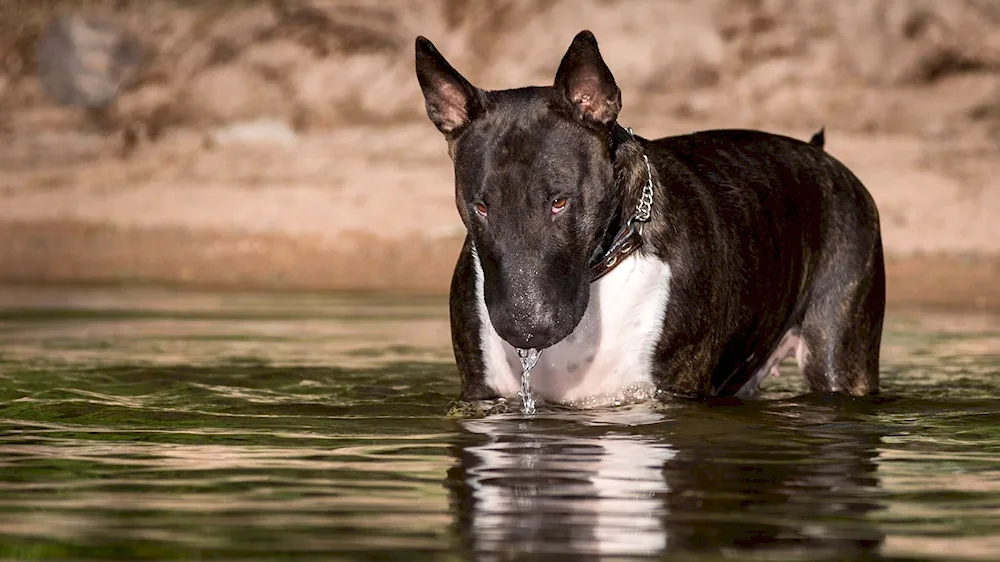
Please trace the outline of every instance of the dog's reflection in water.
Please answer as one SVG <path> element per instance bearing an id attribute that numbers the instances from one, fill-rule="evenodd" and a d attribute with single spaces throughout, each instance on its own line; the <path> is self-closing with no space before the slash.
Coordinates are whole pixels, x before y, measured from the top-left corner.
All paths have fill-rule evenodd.
<path id="1" fill-rule="evenodd" d="M 884 537 L 865 514 L 879 508 L 870 491 L 878 487 L 875 459 L 880 436 L 869 429 L 847 434 L 849 425 L 834 408 L 813 406 L 807 412 L 796 409 L 747 412 L 748 406 L 716 409 L 700 406 L 656 411 L 643 407 L 596 413 L 577 412 L 525 420 L 511 415 L 459 422 L 467 433 L 456 446 L 457 464 L 447 473 L 457 534 L 463 546 L 485 560 L 523 554 L 621 556 L 692 552 L 726 554 L 746 548 L 774 548 L 781 552 L 816 555 L 843 552 L 858 553 L 876 551 Z"/>

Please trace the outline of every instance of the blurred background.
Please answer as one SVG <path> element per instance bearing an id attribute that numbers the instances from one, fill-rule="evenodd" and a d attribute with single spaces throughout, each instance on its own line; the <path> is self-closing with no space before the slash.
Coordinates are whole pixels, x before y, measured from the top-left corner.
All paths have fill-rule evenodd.
<path id="1" fill-rule="evenodd" d="M 1000 61 L 1000 0 L 443 0 L 437 1 L 237 0 L 0 0 L 0 281 L 148 284 L 244 289 L 445 292 L 464 232 L 454 207 L 452 173 L 444 142 L 426 117 L 413 69 L 413 40 L 418 33 L 431 39 L 455 67 L 479 87 L 492 89 L 549 84 L 572 37 L 583 28 L 593 30 L 624 95 L 621 122 L 650 138 L 714 127 L 758 128 L 804 138 L 826 126 L 827 150 L 854 170 L 879 203 L 887 253 L 890 302 L 1000 308 Z"/>

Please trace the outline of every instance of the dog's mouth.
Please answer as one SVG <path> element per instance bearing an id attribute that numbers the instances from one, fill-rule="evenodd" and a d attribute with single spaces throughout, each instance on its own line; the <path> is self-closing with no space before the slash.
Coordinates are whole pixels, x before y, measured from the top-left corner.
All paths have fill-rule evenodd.
<path id="1" fill-rule="evenodd" d="M 531 350 L 543 350 L 551 347 L 567 339 L 574 331 L 578 322 L 566 322 L 556 326 L 534 323 L 530 325 L 525 324 L 508 326 L 502 320 L 499 322 L 493 321 L 494 327 L 501 338 L 516 349 Z"/>

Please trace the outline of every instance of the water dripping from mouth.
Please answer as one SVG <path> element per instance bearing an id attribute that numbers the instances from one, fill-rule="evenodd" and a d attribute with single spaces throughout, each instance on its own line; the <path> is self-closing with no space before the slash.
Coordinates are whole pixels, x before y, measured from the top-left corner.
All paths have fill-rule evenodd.
<path id="1" fill-rule="evenodd" d="M 521 390 L 518 394 L 522 400 L 522 413 L 526 415 L 533 415 L 535 412 L 535 401 L 531 392 L 530 372 L 537 362 L 540 355 L 539 351 L 535 349 L 516 349 L 522 365 Z"/>

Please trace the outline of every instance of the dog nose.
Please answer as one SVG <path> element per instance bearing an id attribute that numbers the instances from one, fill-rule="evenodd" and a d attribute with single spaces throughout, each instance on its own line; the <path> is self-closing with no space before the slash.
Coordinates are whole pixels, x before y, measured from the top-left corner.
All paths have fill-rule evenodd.
<path id="1" fill-rule="evenodd" d="M 529 327 L 520 326 L 502 323 L 506 325 L 495 326 L 499 335 L 503 339 L 516 348 L 525 349 L 543 349 L 549 347 L 555 343 L 557 339 L 555 327 L 550 324 L 535 322 Z"/>
<path id="2" fill-rule="evenodd" d="M 498 335 L 514 347 L 524 349 L 542 349 L 550 347 L 566 336 L 572 328 L 572 324 L 562 308 L 553 304 L 546 303 L 548 291 L 530 287 L 524 288 L 525 282 L 513 286 L 521 287 L 517 293 L 512 295 L 510 291 L 505 291 L 502 298 L 487 304 L 490 319 Z"/>
<path id="3" fill-rule="evenodd" d="M 534 332 L 526 334 L 526 337 L 520 338 L 519 342 L 514 346 L 521 349 L 543 349 L 553 345 L 551 329 L 543 332 Z"/>

